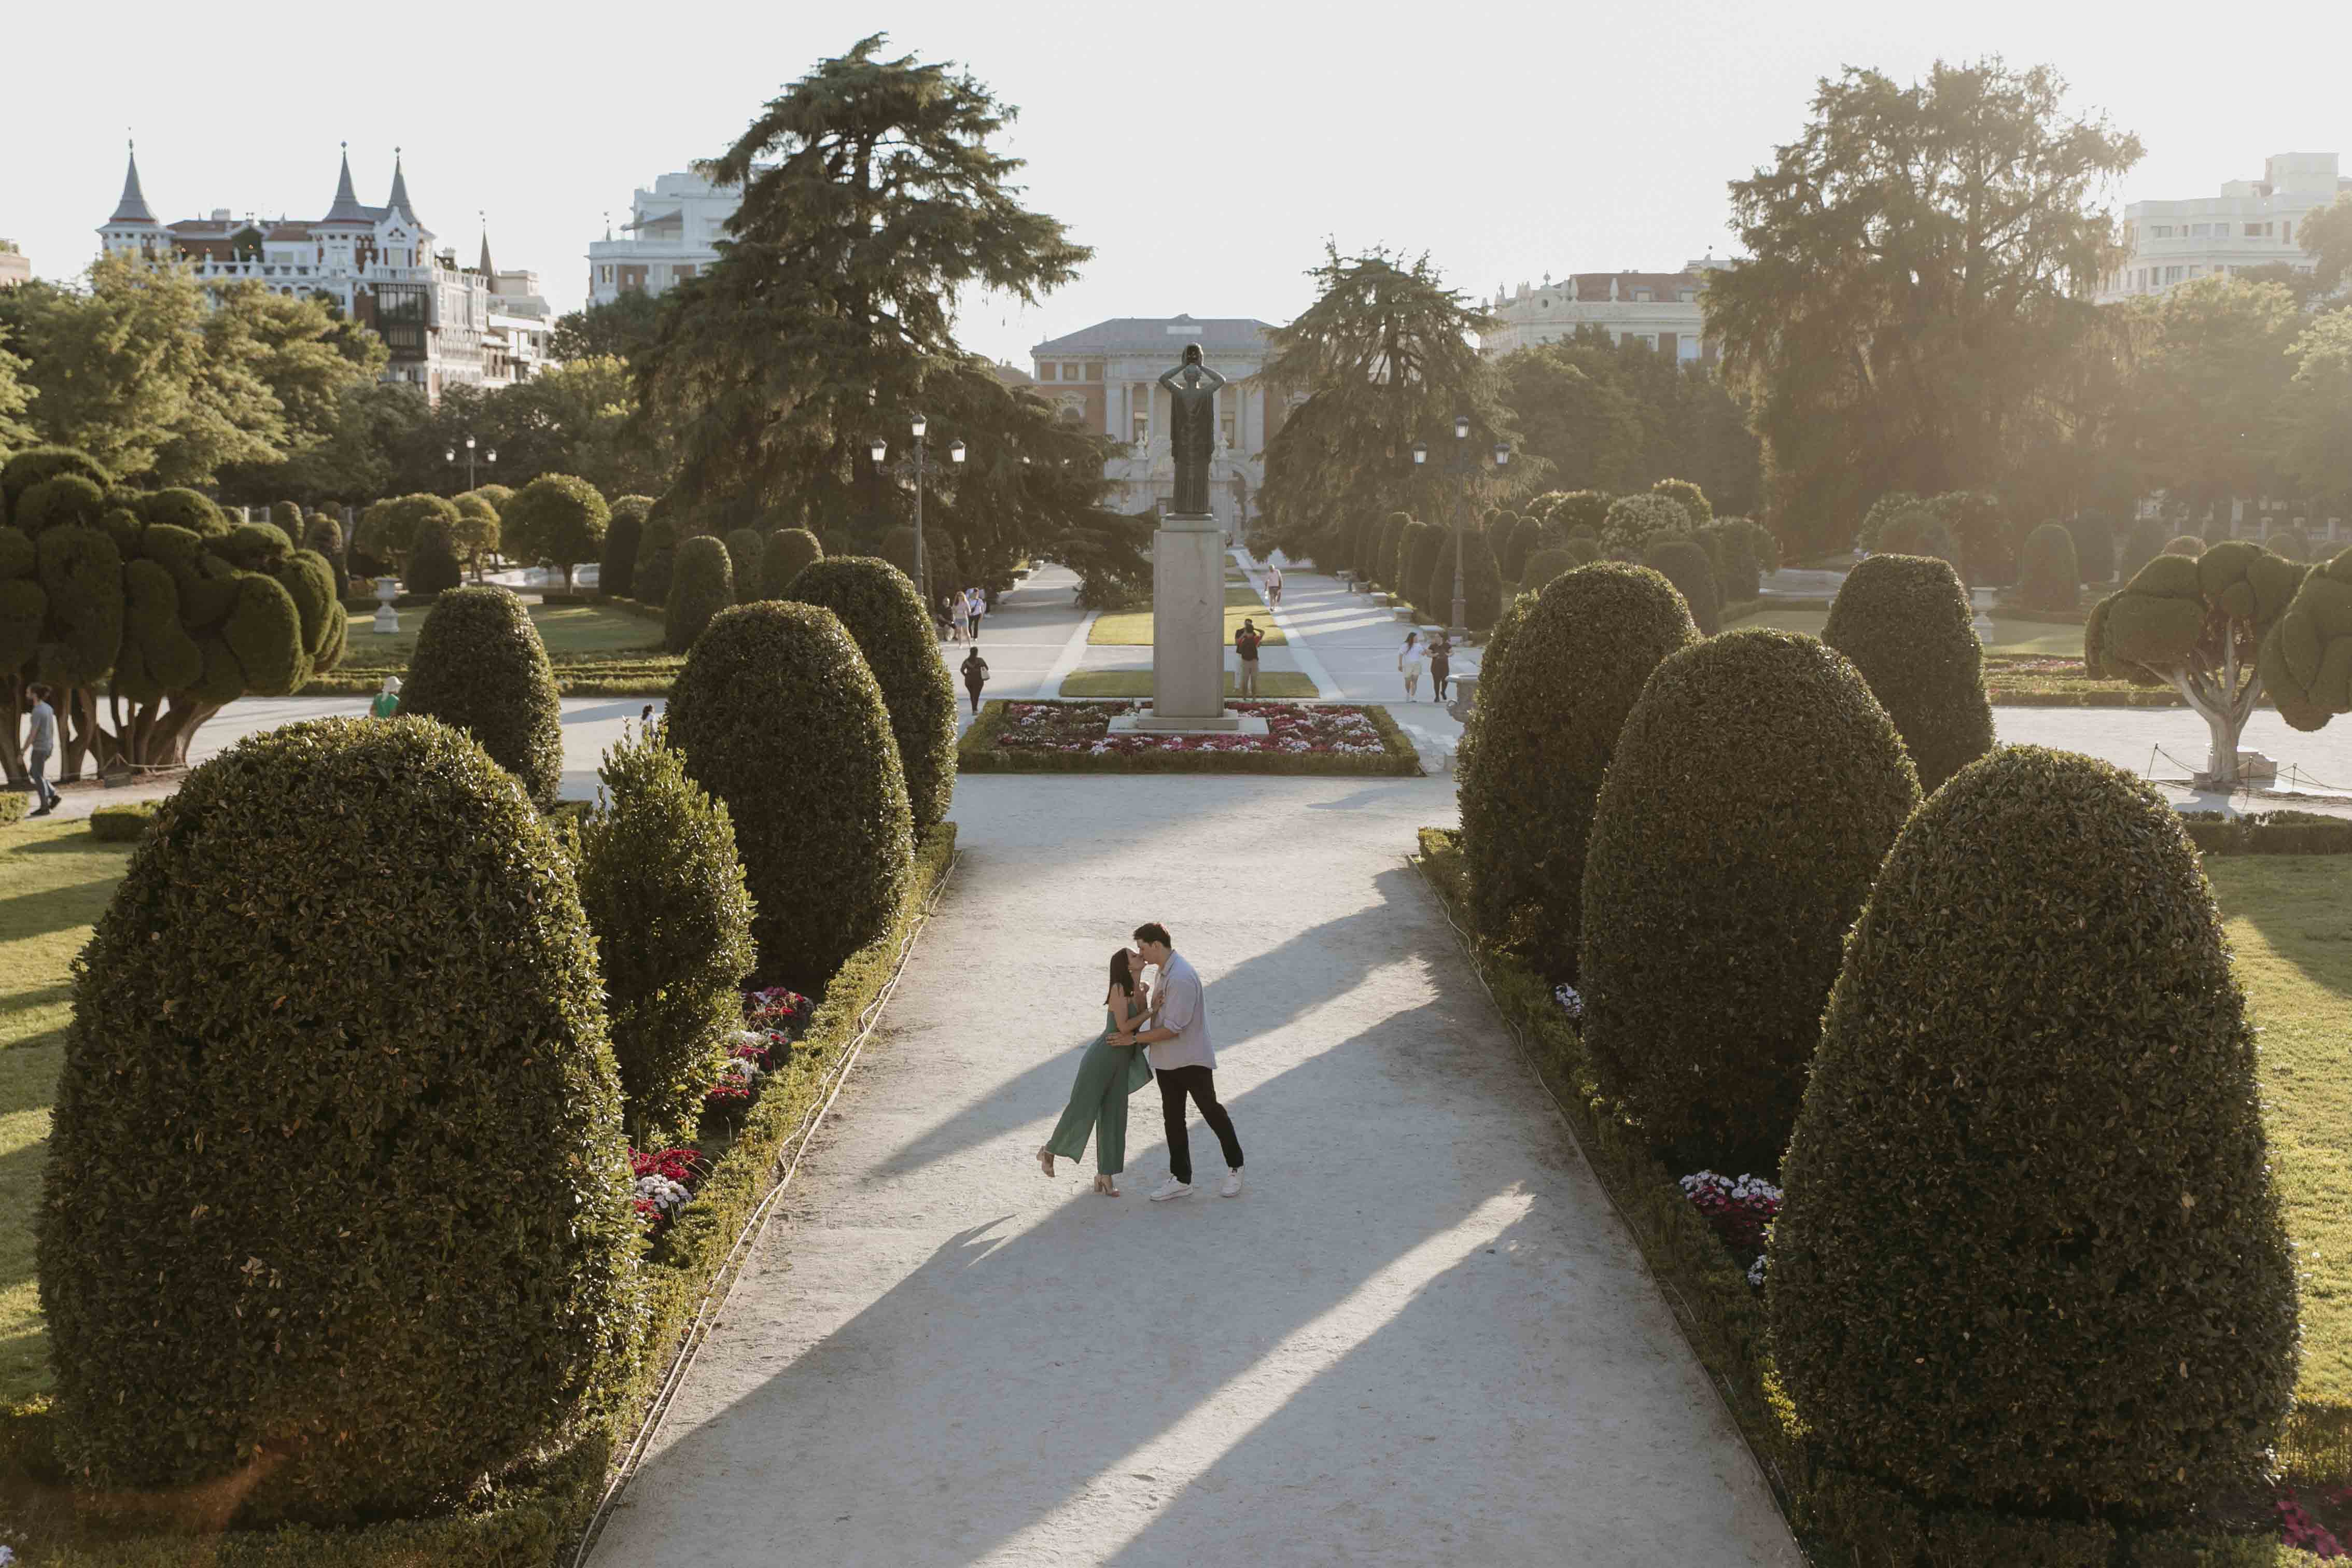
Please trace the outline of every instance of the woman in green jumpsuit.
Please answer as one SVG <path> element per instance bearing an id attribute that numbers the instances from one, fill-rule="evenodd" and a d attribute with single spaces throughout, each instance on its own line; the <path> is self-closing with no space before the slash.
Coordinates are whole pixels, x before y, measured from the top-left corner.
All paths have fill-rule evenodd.
<path id="1" fill-rule="evenodd" d="M 1122 947 L 1110 957 L 1106 1026 L 1083 1057 L 1066 1107 L 1050 1140 L 1036 1154 L 1045 1175 L 1053 1176 L 1055 1156 L 1075 1161 L 1082 1155 L 1091 1131 L 1096 1144 L 1097 1171 L 1093 1191 L 1101 1195 L 1120 1195 L 1114 1178 L 1123 1170 L 1128 1097 L 1153 1077 L 1140 1045 L 1113 1046 L 1113 1037 L 1143 1027 L 1150 1011 L 1149 997 L 1136 979 L 1142 964 L 1139 954 Z"/>

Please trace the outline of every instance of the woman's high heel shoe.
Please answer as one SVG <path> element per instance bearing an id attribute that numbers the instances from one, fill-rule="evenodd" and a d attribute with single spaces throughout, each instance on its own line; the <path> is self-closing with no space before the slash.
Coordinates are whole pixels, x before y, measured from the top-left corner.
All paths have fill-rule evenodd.
<path id="1" fill-rule="evenodd" d="M 1042 1147 L 1036 1152 L 1036 1156 L 1045 1175 L 1050 1178 L 1054 1175 L 1054 1156 L 1050 1149 Z"/>

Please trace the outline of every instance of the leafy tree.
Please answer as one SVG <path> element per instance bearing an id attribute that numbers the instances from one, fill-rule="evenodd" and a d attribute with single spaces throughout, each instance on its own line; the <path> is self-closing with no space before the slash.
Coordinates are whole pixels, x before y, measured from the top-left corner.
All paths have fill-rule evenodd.
<path id="1" fill-rule="evenodd" d="M 622 496 L 612 501 L 603 555 L 600 563 L 599 592 L 608 597 L 634 597 L 636 557 L 641 544 L 645 521 L 654 502 L 646 496 Z"/>
<path id="2" fill-rule="evenodd" d="M 457 535 L 462 521 L 455 503 L 436 495 L 419 493 L 381 500 L 370 506 L 360 517 L 353 543 L 356 549 L 378 562 L 387 562 L 404 566 L 427 529 L 453 541 Z"/>
<path id="3" fill-rule="evenodd" d="M 1761 477 L 1759 442 L 1747 426 L 1746 408 L 1711 367 L 1679 361 L 1636 340 L 1615 341 L 1605 329 L 1585 324 L 1562 340 L 1518 352 L 1500 361 L 1504 401 L 1519 416 L 1528 456 L 1547 460 L 1554 484 L 1617 492 L 1637 490 L 1673 475 L 1692 480 L 1733 510 L 1750 510 L 1758 501 Z"/>
<path id="4" fill-rule="evenodd" d="M 478 581 L 483 559 L 498 552 L 501 540 L 501 522 L 499 510 L 488 499 L 477 492 L 467 492 L 454 499 L 459 520 L 450 540 L 454 551 L 472 568 Z"/>
<path id="5" fill-rule="evenodd" d="M 901 449 L 912 413 L 924 412 L 935 448 L 961 437 L 971 454 L 965 465 L 933 464 L 925 500 L 926 523 L 956 533 L 966 561 L 992 579 L 1027 548 L 1090 522 L 1106 486 L 1100 472 L 1108 437 L 1058 421 L 1042 397 L 1004 387 L 986 359 L 962 351 L 951 331 L 957 303 L 974 288 L 1031 303 L 1072 279 L 1090 252 L 1070 241 L 1057 220 L 1023 207 L 1010 181 L 1022 164 L 991 147 L 1013 114 L 978 80 L 944 64 L 881 57 L 878 34 L 819 64 L 770 103 L 730 149 L 705 167 L 715 181 L 748 185 L 719 260 L 665 300 L 653 342 L 634 357 L 642 426 L 658 416 L 678 443 L 674 508 L 719 510 L 704 526 L 858 528 L 869 543 L 908 510 L 912 475 L 874 467 L 866 447 L 877 433 Z"/>
<path id="6" fill-rule="evenodd" d="M 26 379 L 38 396 L 32 408 L 35 427 L 47 440 L 83 450 L 119 476 L 161 485 L 206 484 L 227 464 L 276 462 L 287 441 L 284 408 L 249 359 L 216 357 L 206 340 L 203 292 L 184 268 L 153 268 L 116 256 L 92 264 L 86 293 L 34 281 L 0 293 L 0 318 L 29 367 Z"/>
<path id="7" fill-rule="evenodd" d="M 2048 67 L 2019 71 L 1991 58 L 1975 65 L 1936 64 L 1926 79 L 1906 88 L 1875 70 L 1853 68 L 1819 85 L 1809 123 L 1769 168 L 1731 186 L 1736 224 L 1750 260 L 1711 278 L 1703 300 L 1709 333 L 1723 343 L 1727 373 L 1752 396 L 1780 532 L 1816 548 L 1835 543 L 1871 495 L 1894 487 L 1931 494 L 1994 482 L 2026 437 L 2064 416 L 2057 399 L 2097 318 L 2086 286 L 2116 261 L 2110 219 L 2089 204 L 2140 157 L 2140 142 L 2098 118 L 2069 118 L 2061 108 L 2064 84 Z"/>
<path id="8" fill-rule="evenodd" d="M 1479 505 L 1539 479 L 1541 465 L 1531 459 L 1503 473 L 1492 469 L 1485 456 L 1497 443 L 1519 444 L 1512 413 L 1500 401 L 1501 379 L 1471 344 L 1468 336 L 1490 323 L 1487 315 L 1444 283 L 1424 256 L 1409 262 L 1380 247 L 1349 258 L 1328 246 L 1325 260 L 1307 274 L 1318 282 L 1318 299 L 1298 319 L 1273 332 L 1263 376 L 1275 387 L 1307 395 L 1267 443 L 1260 499 L 1268 541 L 1296 557 L 1326 549 L 1346 520 L 1402 508 L 1428 517 L 1449 517 L 1459 504 Z M 1466 499 L 1455 471 L 1454 420 L 1464 415 L 1471 421 L 1466 445 L 1475 462 Z M 1416 468 L 1409 450 L 1417 440 L 1429 446 L 1429 461 Z"/>
<path id="9" fill-rule="evenodd" d="M 2137 297 L 2123 306 L 2131 355 L 2120 422 L 2136 479 L 2200 510 L 2276 489 L 2277 434 L 2284 425 L 2294 362 L 2289 355 L 2303 321 L 2288 289 L 2279 285 L 2212 275 L 2188 280 L 2158 294 Z"/>
<path id="10" fill-rule="evenodd" d="M 568 474 L 543 475 L 522 487 L 506 510 L 501 525 L 509 553 L 552 563 L 562 570 L 566 587 L 571 586 L 572 569 L 580 563 L 600 558 L 610 511 L 602 495 L 583 479 Z"/>
<path id="11" fill-rule="evenodd" d="M 1644 492 L 1620 497 L 1609 505 L 1600 530 L 1600 543 L 1612 550 L 1643 550 L 1653 537 L 1661 533 L 1686 535 L 1693 521 L 1679 501 L 1664 495 Z"/>
<path id="12" fill-rule="evenodd" d="M 205 350 L 214 364 L 234 364 L 256 378 L 279 404 L 283 426 L 277 448 L 267 461 L 226 464 L 218 476 L 224 495 L 233 502 L 248 505 L 262 497 L 285 493 L 278 474 L 289 458 L 331 440 L 341 421 L 345 389 L 377 382 L 389 360 L 389 349 L 375 333 L 315 300 L 280 295 L 251 279 L 210 287 L 212 301 L 202 326 Z"/>
<path id="13" fill-rule="evenodd" d="M 631 289 L 606 304 L 595 304 L 558 317 L 551 336 L 551 350 L 555 359 L 565 363 L 611 356 L 626 363 L 634 362 L 654 342 L 660 308 L 660 297 Z"/>
<path id="14" fill-rule="evenodd" d="M 15 452 L 34 445 L 37 439 L 33 426 L 23 418 L 34 395 L 26 384 L 28 363 L 7 351 L 8 331 L 5 324 L 0 324 L 0 460 L 5 460 Z"/>
<path id="15" fill-rule="evenodd" d="M 2315 259 L 2311 282 L 2321 294 L 2333 294 L 2352 272 L 2352 194 L 2339 194 L 2333 203 L 2306 216 L 2297 237 L 2305 251 Z"/>
<path id="16" fill-rule="evenodd" d="M 1040 557 L 1059 563 L 1080 575 L 1076 603 L 1090 608 L 1117 607 L 1148 592 L 1152 568 L 1149 554 L 1154 525 L 1150 516 L 1132 517 L 1097 510 L 1039 547 Z"/>
<path id="17" fill-rule="evenodd" d="M 2335 311 L 2311 321 L 2291 348 L 2294 369 L 2283 409 L 2284 428 L 2280 464 L 2294 481 L 2313 495 L 2329 498 L 2335 506 L 2352 506 L 2352 311 Z"/>
<path id="18" fill-rule="evenodd" d="M 2246 541 L 2223 541 L 2194 557 L 2167 552 L 2146 564 L 2124 587 L 2099 601 L 2086 620 L 2084 663 L 2093 677 L 2173 689 L 2207 723 L 2211 740 L 2206 773 L 2216 786 L 2228 787 L 2237 783 L 2239 739 L 2263 686 L 2258 657 L 2263 642 L 2294 598 L 2305 569 Z"/>
<path id="19" fill-rule="evenodd" d="M 431 454 L 434 469 L 406 457 L 430 440 L 433 414 L 422 389 L 409 383 L 370 381 L 348 384 L 337 393 L 333 423 L 323 437 L 268 471 L 273 489 L 310 505 L 358 504 L 401 490 L 401 479 L 410 473 L 422 473 L 425 482 L 409 489 L 431 488 L 445 482 L 446 468 L 437 449 Z"/>

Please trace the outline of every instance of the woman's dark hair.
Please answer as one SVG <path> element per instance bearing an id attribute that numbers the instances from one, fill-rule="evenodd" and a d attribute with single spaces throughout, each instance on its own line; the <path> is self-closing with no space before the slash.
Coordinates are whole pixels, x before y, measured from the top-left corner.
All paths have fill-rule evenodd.
<path id="1" fill-rule="evenodd" d="M 1186 364 L 1204 363 L 1204 357 L 1199 343 L 1187 343 L 1183 351 L 1181 362 Z"/>
<path id="2" fill-rule="evenodd" d="M 1123 947 L 1114 951 L 1109 962 L 1109 982 L 1131 998 L 1135 992 L 1136 984 L 1131 964 L 1130 951 Z"/>

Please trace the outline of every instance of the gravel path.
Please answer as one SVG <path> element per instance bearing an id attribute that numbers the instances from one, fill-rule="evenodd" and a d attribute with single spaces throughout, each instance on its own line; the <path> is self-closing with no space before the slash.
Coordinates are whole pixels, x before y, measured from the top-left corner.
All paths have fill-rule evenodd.
<path id="1" fill-rule="evenodd" d="M 1418 825 L 1454 819 L 1445 781 L 972 777 L 958 786 L 964 861 L 914 966 L 602 1542 L 594 1563 L 827 1564 L 1799 1563 L 1759 1474 L 1574 1146 L 1502 1034 L 1404 852 Z M 1152 1088 L 1131 1100 L 1125 1197 L 1089 1196 L 1090 1165 L 1045 1182 L 1033 1163 L 1094 1028 L 1106 956 L 1138 920 L 1164 919 L 1202 973 L 1221 1060 L 1218 1084 L 1249 1157 L 1246 1194 L 1147 1203 L 1166 1161 Z M 1214 1142 L 1195 1126 L 1194 1158 L 1215 1173 Z"/>

